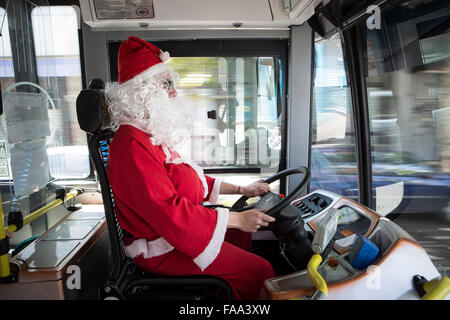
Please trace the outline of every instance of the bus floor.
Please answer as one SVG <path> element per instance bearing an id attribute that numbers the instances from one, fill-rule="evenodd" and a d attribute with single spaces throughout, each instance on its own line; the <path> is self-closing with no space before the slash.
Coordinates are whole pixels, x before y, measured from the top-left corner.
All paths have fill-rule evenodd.
<path id="1" fill-rule="evenodd" d="M 446 212 L 442 213 L 403 213 L 396 219 L 394 221 L 413 237 L 425 249 L 433 263 L 442 275 L 450 276 L 450 212 Z"/>

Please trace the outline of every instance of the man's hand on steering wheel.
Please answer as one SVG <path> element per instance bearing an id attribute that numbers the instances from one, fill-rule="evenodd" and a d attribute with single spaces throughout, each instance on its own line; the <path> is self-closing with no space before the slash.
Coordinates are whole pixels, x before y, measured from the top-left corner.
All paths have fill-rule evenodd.
<path id="1" fill-rule="evenodd" d="M 275 218 L 268 215 L 264 214 L 263 210 L 257 209 L 251 209 L 240 212 L 231 211 L 229 216 L 228 225 L 229 228 L 236 228 L 246 232 L 255 232 L 262 226 L 268 226 L 270 222 L 274 222 Z"/>
<path id="2" fill-rule="evenodd" d="M 265 183 L 263 179 L 259 180 L 246 186 L 240 187 L 240 193 L 249 198 L 258 196 L 266 194 L 272 191 L 268 183 Z"/>
<path id="3" fill-rule="evenodd" d="M 277 173 L 271 177 L 264 180 L 260 180 L 245 187 L 242 191 L 244 194 L 240 199 L 236 201 L 230 209 L 230 213 L 227 228 L 237 228 L 243 231 L 250 232 L 254 232 L 261 228 L 265 231 L 269 224 L 279 217 L 282 210 L 291 203 L 300 192 L 306 187 L 310 180 L 311 175 L 309 169 L 305 167 L 296 167 L 298 168 L 287 169 Z M 303 176 L 301 180 L 295 188 L 284 198 L 279 195 L 270 192 L 269 184 L 275 181 L 293 174 L 302 174 Z M 246 200 L 251 197 L 259 195 L 263 197 L 255 204 L 247 205 Z"/>
<path id="4" fill-rule="evenodd" d="M 232 212 L 237 212 L 244 213 L 247 211 L 251 212 L 256 211 L 260 213 L 264 212 L 265 220 L 263 221 L 257 221 L 257 219 L 249 219 L 249 221 L 253 221 L 252 230 L 257 230 L 260 228 L 263 230 L 270 230 L 270 225 L 268 226 L 262 223 L 273 222 L 266 218 L 267 216 L 275 218 L 280 222 L 284 219 L 279 219 L 282 210 L 289 205 L 302 190 L 307 187 L 311 177 L 310 170 L 306 167 L 300 166 L 298 167 L 284 170 L 262 181 L 260 180 L 246 187 L 253 185 L 252 189 L 255 193 L 263 191 L 261 198 L 258 202 L 249 206 L 246 202 L 247 199 L 254 195 L 254 193 L 245 194 L 233 204 L 230 210 L 230 219 Z M 267 191 L 267 185 L 275 181 L 294 174 L 302 174 L 303 176 L 295 188 L 287 195 L 284 198 L 281 196 L 272 192 Z"/>

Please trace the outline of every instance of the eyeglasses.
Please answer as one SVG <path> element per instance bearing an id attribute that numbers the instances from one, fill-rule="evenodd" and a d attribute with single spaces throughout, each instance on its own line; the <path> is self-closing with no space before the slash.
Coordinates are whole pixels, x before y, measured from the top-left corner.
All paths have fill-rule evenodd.
<path id="1" fill-rule="evenodd" d="M 162 80 L 163 88 L 169 91 L 175 90 L 174 89 L 174 82 L 173 80 L 169 78 L 166 78 Z"/>

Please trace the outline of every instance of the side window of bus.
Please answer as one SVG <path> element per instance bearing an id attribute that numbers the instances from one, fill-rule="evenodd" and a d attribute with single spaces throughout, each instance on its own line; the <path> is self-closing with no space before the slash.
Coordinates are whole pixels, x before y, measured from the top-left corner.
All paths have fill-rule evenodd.
<path id="1" fill-rule="evenodd" d="M 450 34 L 449 23 L 450 11 L 447 1 L 436 1 L 425 4 L 420 1 L 409 1 L 406 5 L 402 3 L 393 6 L 381 12 L 381 29 L 365 29 L 367 48 L 367 73 L 366 80 L 371 133 L 373 186 L 377 212 L 384 214 L 400 212 L 423 212 L 436 213 L 448 211 L 450 188 L 450 97 L 449 89 L 450 79 Z"/>
<path id="2" fill-rule="evenodd" d="M 0 50 L 0 82 L 2 90 L 3 90 L 15 83 L 14 76 L 14 69 L 13 65 L 11 47 L 9 31 L 8 22 L 8 18 L 5 9 L 0 7 L 0 21 L 1 25 Z"/>
<path id="3" fill-rule="evenodd" d="M 37 6 L 29 1 L 10 1 L 7 6 L 0 8 L 1 25 L 0 50 L 0 79 L 3 107 L 0 124 L 0 183 L 3 212 L 20 211 L 25 216 L 55 199 L 56 179 L 79 179 L 87 177 L 90 173 L 90 167 L 86 137 L 78 126 L 75 104 L 76 96 L 82 87 L 76 10 L 69 6 Z M 58 215 L 48 220 L 46 216 L 41 217 L 15 234 L 13 242 L 18 243 L 29 236 L 42 233 L 58 219 Z"/>
<path id="4" fill-rule="evenodd" d="M 82 87 L 77 15 L 75 9 L 70 6 L 51 6 L 47 7 L 37 7 L 33 9 L 31 14 L 37 65 L 37 73 L 39 85 L 47 91 L 53 100 L 52 107 L 49 111 L 49 116 L 51 132 L 51 136 L 47 138 L 47 149 L 50 173 L 53 178 L 63 179 L 86 178 L 90 172 L 90 168 L 86 136 L 79 127 L 76 114 L 76 98 Z"/>
<path id="5" fill-rule="evenodd" d="M 346 72 L 340 35 L 336 34 L 333 39 L 316 41 L 314 48 L 314 79 L 312 113 L 311 166 L 311 180 L 310 187 L 311 191 L 319 188 L 329 190 L 349 197 L 358 201 L 358 173 L 356 163 L 355 143 L 351 103 L 350 88 L 347 82 Z"/>
<path id="6" fill-rule="evenodd" d="M 228 173 L 212 173 L 211 176 L 223 178 L 229 182 L 241 185 L 248 184 L 258 179 L 268 177 L 278 171 L 280 160 L 281 141 L 280 82 L 281 75 L 279 58 L 273 57 L 172 57 L 169 62 L 170 67 L 180 76 L 177 82 L 177 90 L 190 97 L 193 101 L 200 120 L 198 129 L 192 138 L 191 156 L 194 161 L 205 169 L 218 169 Z M 220 201 L 232 201 L 236 196 L 221 195 Z M 279 191 L 279 184 L 274 182 L 271 186 L 274 191 Z M 241 173 L 236 174 L 237 170 Z"/>

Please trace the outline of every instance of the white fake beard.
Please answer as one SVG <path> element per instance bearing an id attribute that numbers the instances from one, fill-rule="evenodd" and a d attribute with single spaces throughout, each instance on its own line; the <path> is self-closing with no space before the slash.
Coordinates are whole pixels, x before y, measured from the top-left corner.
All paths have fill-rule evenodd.
<path id="1" fill-rule="evenodd" d="M 191 138 L 196 124 L 199 120 L 194 106 L 190 98 L 179 93 L 176 97 L 169 97 L 167 91 L 157 84 L 153 83 L 135 84 L 122 86 L 117 83 L 108 83 L 105 89 L 105 93 L 109 103 L 109 110 L 113 123 L 113 127 L 117 129 L 122 124 L 131 124 L 151 135 L 150 139 L 154 145 L 165 145 L 170 149 L 175 150 L 184 158 L 189 161 L 190 155 Z"/>

